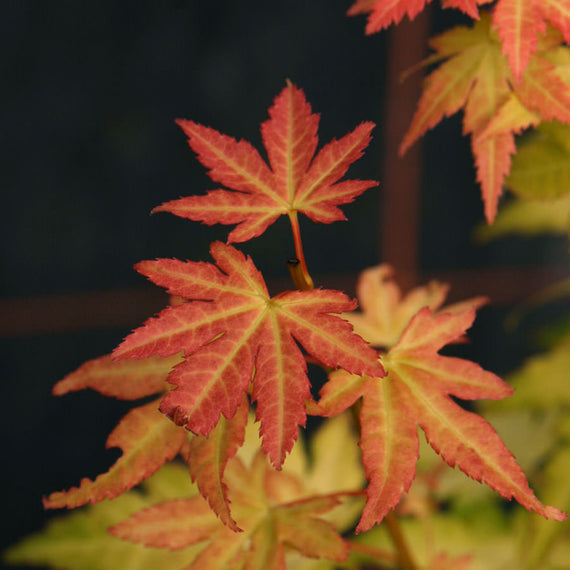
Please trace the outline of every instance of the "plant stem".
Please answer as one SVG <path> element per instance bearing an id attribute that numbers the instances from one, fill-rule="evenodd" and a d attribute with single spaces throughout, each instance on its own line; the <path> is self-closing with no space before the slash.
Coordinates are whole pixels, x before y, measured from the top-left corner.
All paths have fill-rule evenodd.
<path id="1" fill-rule="evenodd" d="M 308 272 L 302 245 L 299 223 L 296 210 L 288 212 L 293 234 L 296 257 L 299 263 L 299 268 L 295 270 L 295 275 L 293 275 L 291 267 L 289 269 L 296 286 L 300 290 L 308 290 L 313 289 L 314 285 L 311 277 Z"/>
<path id="2" fill-rule="evenodd" d="M 417 567 L 413 561 L 411 554 L 401 529 L 398 519 L 393 511 L 391 511 L 385 516 L 384 521 L 387 525 L 387 529 L 398 553 L 398 562 L 402 570 L 417 570 Z"/>
<path id="3" fill-rule="evenodd" d="M 391 564 L 396 563 L 396 556 L 391 552 L 381 549 L 376 548 L 362 543 L 354 542 L 349 541 L 348 544 L 351 550 L 356 553 L 372 558 L 376 561 L 387 562 Z"/>
<path id="4" fill-rule="evenodd" d="M 303 291 L 312 289 L 307 281 L 300 262 L 298 258 L 292 258 L 287 261 L 287 267 L 291 278 L 296 288 L 297 289 Z"/>

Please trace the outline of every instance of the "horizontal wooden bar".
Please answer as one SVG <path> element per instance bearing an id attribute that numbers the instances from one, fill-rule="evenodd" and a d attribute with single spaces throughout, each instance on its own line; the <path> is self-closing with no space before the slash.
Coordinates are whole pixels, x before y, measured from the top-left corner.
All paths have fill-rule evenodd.
<path id="1" fill-rule="evenodd" d="M 133 288 L 9 299 L 0 299 L 0 337 L 11 338 L 79 331 L 132 327 L 136 327 L 168 304 L 168 296 L 158 287 L 145 286 Z M 525 267 L 511 268 L 501 267 L 438 272 L 421 276 L 420 283 L 426 283 L 431 277 L 452 285 L 449 298 L 451 302 L 477 295 L 486 295 L 496 305 L 514 304 L 520 302 L 549 285 L 568 276 L 567 267 Z M 319 286 L 342 290 L 354 297 L 357 275 L 350 274 L 340 275 L 316 276 L 315 283 Z M 269 280 L 268 286 L 272 294 L 293 288 L 290 279 Z M 400 283 L 410 282 L 410 275 L 397 275 Z"/>

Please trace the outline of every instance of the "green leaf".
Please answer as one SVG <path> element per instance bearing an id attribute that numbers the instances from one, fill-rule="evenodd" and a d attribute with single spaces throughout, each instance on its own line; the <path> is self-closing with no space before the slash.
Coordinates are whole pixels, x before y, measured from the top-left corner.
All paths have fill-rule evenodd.
<path id="1" fill-rule="evenodd" d="M 70 514 L 52 519 L 43 531 L 26 537 L 4 553 L 4 562 L 11 565 L 39 565 L 61 570 L 99 570 L 103 568 L 127 570 L 155 570 L 159 568 L 171 569 L 182 568 L 199 549 L 192 547 L 176 552 L 165 549 L 151 549 L 116 538 L 107 533 L 107 529 L 136 512 L 155 503 L 178 496 L 197 493 L 183 465 L 168 464 L 142 485 L 146 492 L 130 491 L 111 501 L 106 501 L 77 510 Z"/>
<path id="2" fill-rule="evenodd" d="M 513 156 L 510 173 L 505 180 L 505 185 L 522 198 L 536 200 L 551 200 L 570 194 L 570 126 L 554 122 L 541 124 L 534 133 L 525 138 L 518 146 L 517 154 Z"/>
<path id="3" fill-rule="evenodd" d="M 570 386 L 568 372 L 570 368 L 570 337 L 567 337 L 548 352 L 528 359 L 523 366 L 508 377 L 508 381 L 515 389 L 515 396 L 510 400 L 503 401 L 500 406 L 506 408 L 515 408 L 526 407 L 532 410 L 542 410 L 547 411 L 564 406 L 570 406 Z"/>
<path id="4" fill-rule="evenodd" d="M 519 199 L 514 199 L 501 206 L 498 216 L 492 225 L 480 224 L 474 232 L 474 237 L 477 242 L 484 243 L 513 234 L 530 237 L 542 234 L 568 234 L 570 227 L 570 195 L 554 200 L 546 201 Z"/>
<path id="5" fill-rule="evenodd" d="M 556 523 L 535 517 L 525 517 L 526 529 L 520 544 L 520 568 L 531 570 L 538 568 L 550 568 L 555 566 L 545 565 L 545 561 L 549 560 L 557 542 L 568 542 L 570 538 L 570 525 L 568 521 L 561 523 Z M 541 486 L 545 499 L 549 501 L 554 501 L 563 508 L 570 509 L 570 485 L 568 485 L 568 474 L 570 470 L 570 445 L 560 449 L 548 464 L 545 470 Z"/>

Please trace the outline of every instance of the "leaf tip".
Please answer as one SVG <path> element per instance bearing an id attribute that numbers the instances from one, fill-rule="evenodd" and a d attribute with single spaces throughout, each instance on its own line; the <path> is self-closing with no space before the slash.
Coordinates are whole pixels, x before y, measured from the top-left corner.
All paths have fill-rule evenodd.
<path id="1" fill-rule="evenodd" d="M 562 511 L 555 507 L 551 506 L 545 506 L 543 513 L 540 513 L 544 518 L 555 521 L 559 522 L 563 522 L 567 520 L 568 514 Z"/>

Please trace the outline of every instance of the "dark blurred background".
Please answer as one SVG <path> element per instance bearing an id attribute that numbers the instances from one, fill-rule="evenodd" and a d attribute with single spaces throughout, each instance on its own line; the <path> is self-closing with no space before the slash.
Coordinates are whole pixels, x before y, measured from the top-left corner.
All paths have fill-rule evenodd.
<path id="1" fill-rule="evenodd" d="M 301 220 L 308 265 L 318 285 L 342 287 L 352 294 L 358 271 L 386 260 L 396 265 L 406 286 L 436 275 L 454 284 L 453 299 L 488 293 L 496 304 L 484 310 L 474 330 L 473 355 L 484 365 L 500 373 L 524 357 L 525 342 L 499 328 L 508 308 L 560 272 L 567 244 L 562 240 L 506 240 L 482 247 L 471 244 L 471 230 L 483 217 L 467 139 L 461 136 L 460 116 L 448 119 L 400 160 L 395 156 L 399 140 L 412 115 L 421 76 L 398 84 L 398 73 L 426 55 L 426 36 L 463 19 L 454 11 L 433 10 L 412 23 L 367 38 L 364 34 L 365 18 L 346 18 L 349 0 L 325 0 L 274 2 L 165 0 L 79 3 L 68 1 L 44 2 L 23 0 L 3 3 L 0 19 L 1 67 L 0 189 L 2 196 L 0 307 L 2 406 L 0 417 L 2 460 L 2 547 L 41 527 L 48 516 L 41 507 L 41 495 L 77 484 L 82 476 L 95 477 L 118 456 L 103 449 L 107 435 L 131 404 L 112 401 L 90 392 L 52 398 L 51 386 L 86 360 L 110 352 L 130 330 L 166 304 L 166 297 L 131 269 L 135 262 L 160 256 L 209 260 L 208 245 L 213 239 L 225 239 L 229 228 L 204 226 L 166 214 L 149 215 L 150 210 L 164 201 L 217 188 L 194 157 L 174 119 L 186 117 L 261 147 L 259 126 L 287 78 L 302 88 L 320 118 L 320 144 L 342 136 L 365 119 L 377 123 L 374 139 L 364 157 L 349 170 L 350 177 L 379 179 L 381 184 L 344 209 L 350 221 L 324 226 Z M 283 217 L 261 237 L 239 247 L 251 255 L 274 291 L 289 285 L 285 263 L 294 251 L 287 220 Z M 548 263 L 548 274 L 534 271 L 535 264 Z"/>

